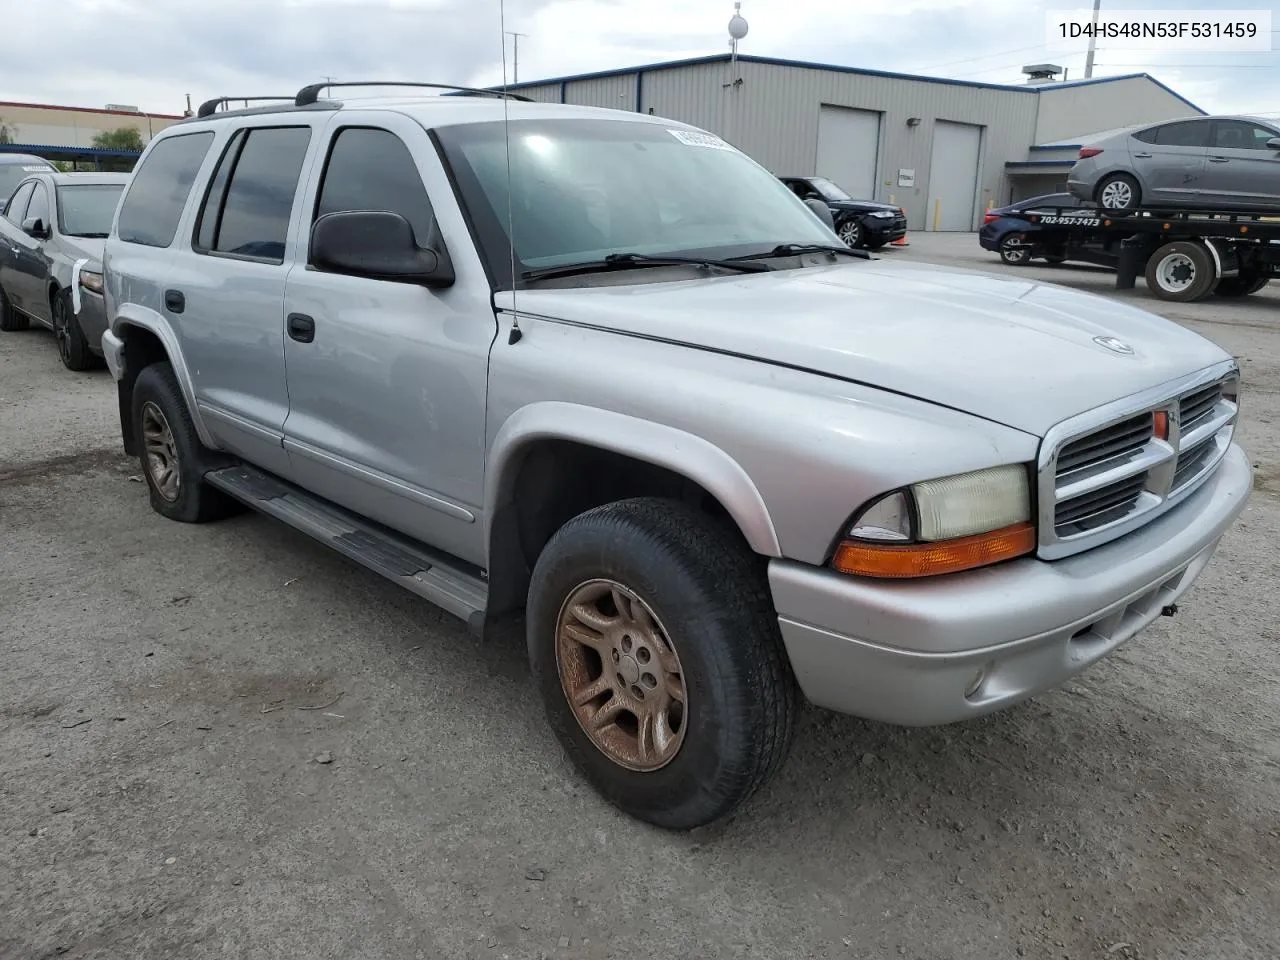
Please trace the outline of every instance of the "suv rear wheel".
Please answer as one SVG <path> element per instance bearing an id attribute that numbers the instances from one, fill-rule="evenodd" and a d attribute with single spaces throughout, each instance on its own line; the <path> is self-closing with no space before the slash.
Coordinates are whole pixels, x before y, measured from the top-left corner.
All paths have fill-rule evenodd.
<path id="1" fill-rule="evenodd" d="M 170 519 L 185 522 L 205 522 L 221 518 L 237 509 L 235 503 L 220 492 L 204 483 L 203 476 L 208 470 L 227 465 L 221 457 L 203 446 L 200 442 L 172 367 L 167 361 L 146 366 L 140 373 L 134 385 L 132 403 L 133 423 L 139 455 L 153 510 Z"/>
<path id="2" fill-rule="evenodd" d="M 692 829 L 730 813 L 770 777 L 787 752 L 798 698 L 785 656 L 765 579 L 756 558 L 734 533 L 706 515 L 677 502 L 645 498 L 605 505 L 572 519 L 553 536 L 536 563 L 529 595 L 527 637 L 532 668 L 553 730 L 575 764 L 605 798 L 632 816 L 669 829 Z"/>

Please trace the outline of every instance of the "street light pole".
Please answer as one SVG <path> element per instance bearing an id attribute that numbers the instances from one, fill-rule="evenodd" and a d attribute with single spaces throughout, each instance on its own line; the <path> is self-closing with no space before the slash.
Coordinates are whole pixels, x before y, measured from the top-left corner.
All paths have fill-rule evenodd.
<path id="1" fill-rule="evenodd" d="M 520 33 L 513 31 L 507 31 L 505 32 L 513 38 L 513 83 L 518 83 L 518 42 L 520 37 L 527 37 L 527 34 Z"/>
<path id="2" fill-rule="evenodd" d="M 1100 0 L 1093 0 L 1093 9 L 1092 24 L 1095 29 L 1090 35 L 1084 71 L 1084 75 L 1085 79 L 1092 78 L 1096 47 L 1096 29 L 1099 17 Z"/>

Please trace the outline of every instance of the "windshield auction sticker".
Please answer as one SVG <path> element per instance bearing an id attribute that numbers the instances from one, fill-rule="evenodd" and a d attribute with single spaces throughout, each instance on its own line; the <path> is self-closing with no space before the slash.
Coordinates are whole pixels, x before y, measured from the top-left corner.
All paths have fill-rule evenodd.
<path id="1" fill-rule="evenodd" d="M 668 132 L 679 141 L 687 145 L 727 150 L 734 150 L 735 148 L 714 135 L 696 131 L 667 128 Z"/>
<path id="2" fill-rule="evenodd" d="M 1268 9 L 1233 10 L 1229 9 L 1189 10 L 1184 9 L 1097 11 L 1086 8 L 1051 10 L 1046 15 L 1046 43 L 1053 50 L 1074 50 L 1091 41 L 1097 44 L 1105 43 L 1107 50 L 1150 51 L 1177 51 L 1207 53 L 1249 52 L 1272 50 L 1272 11 Z"/>

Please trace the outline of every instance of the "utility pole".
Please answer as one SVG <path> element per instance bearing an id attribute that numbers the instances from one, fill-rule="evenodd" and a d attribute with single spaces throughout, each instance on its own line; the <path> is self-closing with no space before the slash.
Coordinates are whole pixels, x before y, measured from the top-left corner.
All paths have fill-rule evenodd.
<path id="1" fill-rule="evenodd" d="M 1089 38 L 1084 74 L 1084 79 L 1092 79 L 1096 47 L 1096 32 L 1099 16 L 1100 0 L 1093 0 L 1092 22 L 1094 29 Z"/>
<path id="2" fill-rule="evenodd" d="M 506 31 L 507 35 L 511 36 L 513 40 L 513 83 L 518 83 L 518 42 L 520 37 L 527 37 L 527 34 L 520 33 L 513 31 Z"/>

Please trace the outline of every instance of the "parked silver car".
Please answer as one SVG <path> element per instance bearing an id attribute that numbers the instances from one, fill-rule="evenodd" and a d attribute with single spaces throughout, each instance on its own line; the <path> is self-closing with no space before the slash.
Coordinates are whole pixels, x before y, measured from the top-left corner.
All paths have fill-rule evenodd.
<path id="1" fill-rule="evenodd" d="M 1082 146 L 1079 159 L 1068 175 L 1068 190 L 1077 197 L 1112 210 L 1165 207 L 1230 210 L 1280 210 L 1280 126 L 1273 121 L 1241 116 L 1189 118 L 1115 131 Z"/>
<path id="2" fill-rule="evenodd" d="M 474 628 L 523 609 L 533 685 L 566 752 L 604 796 L 632 814 L 665 827 L 692 828 L 727 814 L 770 777 L 787 752 L 798 700 L 883 721 L 921 726 L 973 718 L 1053 687 L 1112 652 L 1177 603 L 1203 570 L 1252 490 L 1251 463 L 1234 441 L 1240 370 L 1231 355 L 1198 334 L 1124 303 L 1024 280 L 876 259 L 848 247 L 769 171 L 714 135 L 656 116 L 575 106 L 450 96 L 333 102 L 305 88 L 290 105 L 197 116 L 165 128 L 142 155 L 106 246 L 107 360 L 118 385 L 124 449 L 139 457 L 154 510 L 178 522 L 212 521 L 238 500 L 288 524 L 458 616 Z"/>
<path id="3" fill-rule="evenodd" d="M 0 331 L 24 330 L 33 321 L 53 331 L 61 360 L 68 369 L 82 371 L 102 363 L 101 337 L 106 328 L 101 262 L 104 240 L 110 229 L 116 206 L 130 175 L 111 173 L 76 174 L 34 173 L 19 184 L 0 219 Z"/>

